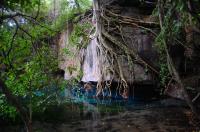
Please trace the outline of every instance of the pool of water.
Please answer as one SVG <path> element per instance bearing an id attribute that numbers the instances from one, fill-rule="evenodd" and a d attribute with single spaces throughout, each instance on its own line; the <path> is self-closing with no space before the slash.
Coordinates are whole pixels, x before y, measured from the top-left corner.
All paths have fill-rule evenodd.
<path id="1" fill-rule="evenodd" d="M 116 91 L 112 91 L 112 96 L 109 96 L 109 91 L 105 89 L 104 96 L 96 97 L 96 89 L 94 88 L 89 91 L 84 90 L 82 87 L 78 86 L 78 87 L 67 88 L 62 92 L 57 95 L 62 98 L 62 103 L 59 104 L 49 105 L 43 113 L 34 114 L 33 124 L 34 130 L 39 130 L 53 132 L 57 129 L 61 129 L 61 128 L 65 131 L 97 131 L 97 129 L 107 130 L 103 127 L 108 127 L 111 123 L 113 127 L 107 129 L 109 130 L 114 129 L 118 127 L 118 122 L 124 123 L 127 127 L 131 121 L 135 123 L 136 120 L 149 120 L 149 117 L 152 115 L 152 120 L 157 117 L 153 116 L 160 111 L 168 111 L 173 108 L 173 110 L 180 107 L 186 106 L 184 102 L 174 99 L 163 99 L 152 97 L 147 98 L 143 98 L 138 96 L 131 96 L 127 99 L 123 99 Z M 11 125 L 6 126 L 4 124 L 0 130 L 3 132 L 12 131 L 24 131 L 24 127 L 22 123 L 22 125 L 17 125 L 15 126 Z M 42 92 L 37 92 L 38 96 L 42 96 Z M 123 122 L 128 118 L 132 118 L 127 122 Z M 124 116 L 127 117 L 122 120 L 120 118 Z M 165 116 L 165 113 L 160 115 Z M 158 112 L 154 112 L 155 109 Z"/>
<path id="2" fill-rule="evenodd" d="M 142 104 L 149 103 L 154 100 L 152 98 L 148 98 L 150 99 L 134 96 L 129 96 L 129 98 L 128 99 L 124 99 L 119 93 L 118 91 L 111 91 L 111 95 L 109 89 L 104 89 L 102 93 L 97 97 L 96 94 L 96 89 L 94 86 L 92 89 L 88 90 L 86 90 L 82 87 L 73 87 L 75 88 L 65 89 L 65 96 L 72 99 L 73 102 L 80 103 L 88 103 L 94 105 L 100 104 L 103 105 L 112 105 L 116 104 L 124 106 L 127 105 Z"/>

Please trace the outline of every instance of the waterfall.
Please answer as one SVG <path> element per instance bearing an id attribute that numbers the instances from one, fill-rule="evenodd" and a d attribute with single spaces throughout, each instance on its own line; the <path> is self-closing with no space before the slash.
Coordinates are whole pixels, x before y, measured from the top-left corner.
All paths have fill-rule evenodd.
<path id="1" fill-rule="evenodd" d="M 93 38 L 95 39 L 92 39 L 88 45 L 87 49 L 86 49 L 84 61 L 82 66 L 83 74 L 82 81 L 85 82 L 93 81 L 96 82 L 100 79 L 102 75 L 101 74 L 101 69 L 100 65 L 102 65 L 100 59 L 102 59 L 101 56 L 98 56 L 98 45 L 97 38 Z M 107 80 L 109 80 L 110 79 L 108 75 L 107 77 L 104 78 Z M 108 64 L 103 64 L 106 65 Z"/>

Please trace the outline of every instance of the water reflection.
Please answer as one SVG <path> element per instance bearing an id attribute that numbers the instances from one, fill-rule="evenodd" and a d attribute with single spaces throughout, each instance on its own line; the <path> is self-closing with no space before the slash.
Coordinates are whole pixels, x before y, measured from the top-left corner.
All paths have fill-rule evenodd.
<path id="1" fill-rule="evenodd" d="M 146 120 L 143 122 L 150 120 L 154 120 L 154 117 L 158 116 L 158 112 L 154 112 L 154 110 L 160 111 L 165 110 L 168 112 L 169 107 L 179 106 L 183 106 L 180 101 L 176 100 L 153 100 L 151 99 L 147 100 L 143 100 L 140 98 L 134 97 L 134 99 L 131 97 L 125 101 L 122 97 L 118 96 L 119 94 L 112 90 L 112 96 L 110 97 L 106 96 L 108 91 L 104 91 L 105 94 L 99 98 L 96 97 L 96 92 L 95 88 L 90 91 L 85 90 L 80 86 L 76 86 L 78 87 L 66 88 L 63 93 L 59 93 L 58 97 L 62 96 L 62 103 L 58 104 L 50 104 L 43 113 L 39 113 L 32 116 L 35 118 L 33 122 L 34 130 L 37 131 L 45 131 L 52 132 L 56 131 L 60 132 L 64 132 L 71 131 L 69 132 L 84 131 L 90 132 L 103 131 L 120 130 L 124 130 L 124 127 L 118 125 L 121 123 L 125 125 L 128 131 L 132 131 L 134 127 L 130 128 L 131 124 L 137 123 L 140 117 L 140 121 Z M 14 130 L 18 131 L 25 127 L 19 125 L 19 129 L 16 128 L 16 126 L 8 126 L 4 128 L 6 131 L 10 130 L 10 131 Z M 41 93 L 36 93 L 41 96 Z M 150 107 L 152 109 L 146 109 Z M 166 107 L 168 109 L 162 109 Z M 163 116 L 166 114 L 164 112 Z M 154 113 L 154 115 L 151 114 Z"/>

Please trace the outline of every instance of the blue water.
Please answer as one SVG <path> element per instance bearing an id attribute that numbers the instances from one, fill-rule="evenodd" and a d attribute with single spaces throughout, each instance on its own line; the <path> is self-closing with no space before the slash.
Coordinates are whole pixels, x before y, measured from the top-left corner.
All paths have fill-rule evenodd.
<path id="1" fill-rule="evenodd" d="M 158 98 L 154 98 L 154 99 L 151 97 L 147 98 L 143 98 L 138 96 L 131 96 L 127 99 L 125 99 L 117 92 L 119 91 L 112 91 L 111 97 L 108 89 L 104 89 L 104 94 L 99 97 L 96 97 L 96 88 L 94 87 L 90 90 L 85 90 L 82 86 L 78 85 L 79 86 L 73 86 L 65 88 L 62 92 L 60 89 L 53 89 L 55 88 L 48 89 L 41 91 L 42 90 L 34 92 L 36 96 L 42 97 L 43 96 L 52 94 L 52 97 L 47 100 L 51 100 L 49 101 L 55 100 L 55 96 L 61 100 L 65 102 L 66 101 L 79 104 L 85 104 L 90 105 L 95 107 L 95 106 L 99 105 L 111 107 L 120 107 L 127 110 L 140 109 L 142 109 L 152 107 L 158 107 L 163 106 L 161 107 L 178 106 L 185 106 L 184 102 L 181 102 L 183 101 L 173 99 L 169 100 L 163 100 L 163 101 Z"/>
<path id="2" fill-rule="evenodd" d="M 56 88 L 46 88 L 48 89 L 41 91 L 41 90 L 35 92 L 35 95 L 41 97 L 46 95 L 44 94 L 51 95 L 52 95 L 52 98 L 49 98 L 50 101 L 55 100 L 55 96 L 61 100 L 68 101 L 73 103 L 82 104 L 90 104 L 94 106 L 100 105 L 107 106 L 119 106 L 121 107 L 130 109 L 134 108 L 139 108 L 140 106 L 144 107 L 145 106 L 149 106 L 150 103 L 151 105 L 153 101 L 155 105 L 155 100 L 153 100 L 150 98 L 145 99 L 137 96 L 129 96 L 129 98 L 127 99 L 125 99 L 120 95 L 118 90 L 113 90 L 111 95 L 110 97 L 109 89 L 104 89 L 102 94 L 98 97 L 96 97 L 96 87 L 94 87 L 90 90 L 85 90 L 82 86 L 78 85 L 77 86 L 73 86 L 69 87 L 66 88 L 62 91 Z"/>
<path id="3" fill-rule="evenodd" d="M 87 103 L 95 105 L 97 104 L 108 105 L 113 105 L 128 106 L 139 105 L 143 105 L 148 103 L 152 101 L 150 100 L 148 100 L 148 101 L 141 98 L 131 96 L 127 99 L 125 99 L 119 94 L 117 90 L 110 93 L 112 93 L 110 97 L 109 90 L 110 89 L 104 89 L 102 94 L 98 97 L 96 97 L 96 88 L 94 87 L 90 90 L 86 90 L 82 87 L 75 87 L 70 90 L 71 97 L 73 101 L 73 102 L 80 103 Z M 67 91 L 69 92 L 68 89 Z"/>

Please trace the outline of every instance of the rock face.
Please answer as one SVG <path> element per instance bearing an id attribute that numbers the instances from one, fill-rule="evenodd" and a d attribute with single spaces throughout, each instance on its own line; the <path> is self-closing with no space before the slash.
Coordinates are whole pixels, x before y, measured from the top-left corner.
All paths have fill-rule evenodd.
<path id="1" fill-rule="evenodd" d="M 79 75 L 80 67 L 80 60 L 78 55 L 79 53 L 78 49 L 74 46 L 69 43 L 69 39 L 70 35 L 71 34 L 73 29 L 73 25 L 72 23 L 68 23 L 65 31 L 61 33 L 58 45 L 58 49 L 59 55 L 58 53 L 59 63 L 59 68 L 65 71 L 64 78 L 64 79 L 69 80 L 75 78 Z"/>
<path id="2" fill-rule="evenodd" d="M 156 67 L 158 56 L 155 48 L 153 45 L 155 36 L 150 32 L 145 29 L 150 25 L 153 32 L 157 32 L 157 27 L 153 25 L 147 24 L 155 21 L 150 15 L 152 11 L 152 7 L 151 3 L 141 8 L 138 6 L 138 2 L 128 2 L 128 0 L 115 0 L 111 1 L 103 1 L 102 3 L 106 11 L 107 7 L 111 11 L 118 15 L 122 16 L 125 18 L 138 21 L 143 25 L 136 26 L 129 24 L 122 24 L 121 31 L 123 38 L 122 38 L 111 33 L 118 41 L 123 41 L 128 47 L 130 51 L 135 52 L 142 58 L 145 62 L 153 67 Z M 99 42 L 96 37 L 90 41 L 90 42 L 85 50 L 80 51 L 80 53 L 75 55 L 75 59 L 69 59 L 67 55 L 65 56 L 61 55 L 60 68 L 65 70 L 65 79 L 69 80 L 70 79 L 78 75 L 77 69 L 82 69 L 83 75 L 81 81 L 86 82 L 92 81 L 96 82 L 100 80 L 104 81 L 109 80 L 119 81 L 119 75 L 114 75 L 109 72 L 102 75 L 102 69 L 106 67 L 109 68 L 111 65 L 105 57 L 99 54 Z M 138 61 L 131 66 L 130 65 L 128 59 L 123 52 L 119 50 L 115 52 L 119 55 L 117 58 L 122 68 L 122 72 L 125 79 L 129 82 L 150 82 L 154 80 L 154 78 L 145 65 L 141 65 Z M 61 38 L 59 43 L 60 51 L 67 45 L 69 45 L 68 38 L 70 33 L 73 29 L 67 29 L 70 30 L 61 34 Z M 77 52 L 77 49 L 72 48 L 68 48 L 73 52 Z M 81 54 L 82 61 L 78 58 L 81 53 Z M 115 49 L 115 47 L 112 48 Z"/>

